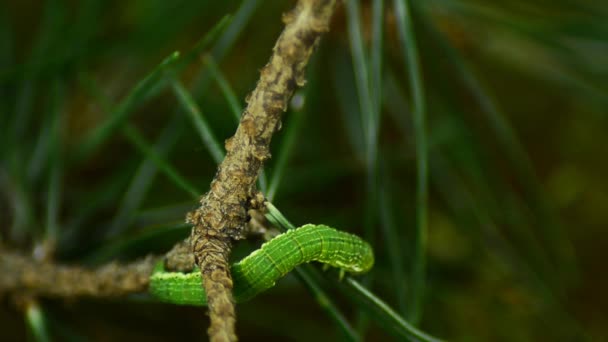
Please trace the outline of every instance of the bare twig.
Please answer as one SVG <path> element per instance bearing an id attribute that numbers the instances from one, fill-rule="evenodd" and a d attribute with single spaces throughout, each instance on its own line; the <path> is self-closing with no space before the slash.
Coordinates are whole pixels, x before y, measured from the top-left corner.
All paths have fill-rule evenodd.
<path id="1" fill-rule="evenodd" d="M 28 295 L 71 298 L 82 296 L 97 297 L 116 297 L 138 292 L 143 292 L 147 290 L 148 282 L 157 258 L 148 257 L 129 264 L 111 263 L 96 269 L 88 269 L 78 266 L 69 266 L 40 261 L 14 253 L 3 250 L 0 254 L 0 293 L 24 293 Z"/>
<path id="2" fill-rule="evenodd" d="M 241 118 L 240 123 L 234 136 L 226 141 L 227 155 L 218 168 L 216 176 L 211 184 L 210 191 L 201 198 L 199 209 L 189 213 L 187 220 L 194 225 L 191 236 L 191 247 L 197 263 L 201 269 L 204 286 L 207 294 L 211 321 L 209 336 L 212 341 L 236 341 L 235 329 L 235 311 L 231 291 L 233 287 L 228 260 L 233 240 L 243 239 L 243 231 L 246 224 L 248 210 L 259 206 L 263 198 L 255 189 L 256 180 L 265 160 L 270 158 L 269 147 L 272 136 L 279 126 L 281 113 L 286 110 L 288 102 L 296 87 L 304 85 L 305 68 L 322 33 L 327 32 L 335 4 L 335 0 L 300 0 L 294 9 L 282 18 L 286 26 L 275 45 L 269 62 L 262 70 L 257 86 L 247 99 L 248 105 Z"/>
<path id="3" fill-rule="evenodd" d="M 193 255 L 190 250 L 189 238 L 175 245 L 173 249 L 164 256 L 150 256 L 128 263 L 122 263 L 112 262 L 96 268 L 86 268 L 81 266 L 60 264 L 47 259 L 41 259 L 34 256 L 27 256 L 0 248 L 0 295 L 37 297 L 35 296 L 65 298 L 88 297 L 104 298 L 125 296 L 129 294 L 147 291 L 150 277 L 157 262 L 163 259 L 166 270 L 183 271 L 190 271 L 195 267 Z"/>

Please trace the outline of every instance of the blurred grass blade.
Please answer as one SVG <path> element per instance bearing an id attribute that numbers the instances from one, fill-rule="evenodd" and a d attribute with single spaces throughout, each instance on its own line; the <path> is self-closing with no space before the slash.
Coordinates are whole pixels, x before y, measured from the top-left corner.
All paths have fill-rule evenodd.
<path id="1" fill-rule="evenodd" d="M 168 222 L 173 222 L 183 220 L 184 213 L 192 209 L 192 202 L 189 200 L 183 202 L 171 203 L 161 207 L 146 209 L 140 209 L 138 212 L 134 213 L 134 219 L 139 225 L 146 226 L 150 226 L 162 224 Z"/>
<path id="2" fill-rule="evenodd" d="M 333 74 L 331 78 L 333 82 L 333 87 L 337 100 L 350 145 L 358 161 L 362 163 L 366 163 L 365 144 L 365 139 L 362 139 L 364 132 L 361 119 L 361 109 L 352 99 L 357 96 L 356 82 L 353 76 L 352 69 L 352 63 L 348 56 L 339 51 L 335 56 L 332 62 L 332 68 Z"/>
<path id="3" fill-rule="evenodd" d="M 73 203 L 72 206 L 73 211 L 71 217 L 66 218 L 66 222 L 62 224 L 62 232 L 57 241 L 57 252 L 63 254 L 69 254 L 70 251 L 78 248 L 83 238 L 83 235 L 87 236 L 90 232 L 93 226 L 104 226 L 103 230 L 105 231 L 105 225 L 98 222 L 98 218 L 93 218 L 101 212 L 111 212 L 115 210 L 116 204 L 116 199 L 122 195 L 126 186 L 127 180 L 125 175 L 121 174 L 122 169 L 113 175 L 115 176 L 107 178 L 99 184 L 93 184 L 87 189 L 85 193 L 80 195 L 78 203 Z"/>
<path id="4" fill-rule="evenodd" d="M 218 39 L 216 43 L 211 50 L 210 54 L 216 62 L 220 62 L 231 49 L 243 30 L 247 25 L 260 2 L 259 0 L 244 0 L 234 16 L 230 24 Z M 192 92 L 196 95 L 204 91 L 207 87 L 211 79 L 209 74 L 204 68 L 195 79 L 192 84 Z"/>
<path id="5" fill-rule="evenodd" d="M 236 121 L 239 122 L 243 109 L 232 88 L 219 68 L 217 64 L 211 55 L 207 55 L 204 59 L 204 61 L 211 75 L 216 81 L 225 98 L 227 101 L 232 114 Z"/>
<path id="6" fill-rule="evenodd" d="M 113 219 L 107 232 L 107 236 L 120 234 L 132 221 L 134 217 L 134 213 L 139 209 L 148 192 L 158 170 L 157 164 L 147 156 L 140 164 L 123 196 L 117 213 Z M 156 144 L 150 147 L 161 158 L 166 158 L 166 155 L 170 152 L 184 128 L 184 118 L 181 116 L 174 116 L 162 132 Z"/>
<path id="7" fill-rule="evenodd" d="M 371 100 L 373 108 L 373 113 L 369 117 L 370 122 L 368 124 L 374 125 L 371 129 L 376 130 L 375 134 L 377 135 L 379 130 L 381 116 L 382 102 L 382 85 L 383 74 L 382 59 L 384 50 L 383 49 L 384 6 L 384 0 L 375 0 L 372 4 L 372 41 L 370 49 L 370 87 Z"/>
<path id="8" fill-rule="evenodd" d="M 378 194 L 376 198 L 378 202 L 380 225 L 382 229 L 390 267 L 392 271 L 394 293 L 400 313 L 405 316 L 407 310 L 407 278 L 405 272 L 404 257 L 399 244 L 398 228 L 394 221 L 393 199 L 390 194 L 390 177 L 388 171 L 388 163 L 374 162 L 379 164 L 376 167 Z M 379 134 L 383 101 L 383 68 L 382 61 L 383 51 L 384 4 L 382 0 L 373 1 L 372 8 L 372 42 L 370 50 L 370 90 L 374 112 L 368 125 L 375 125 L 375 134 Z"/>
<path id="9" fill-rule="evenodd" d="M 351 326 L 332 300 L 319 284 L 319 277 L 315 275 L 315 270 L 309 265 L 300 265 L 295 268 L 295 273 L 301 281 L 313 295 L 319 304 L 330 316 L 350 341 L 360 341 L 361 337 Z M 276 227 L 284 231 L 287 230 L 296 229 L 271 202 L 266 202 L 265 205 L 268 211 L 266 217 Z"/>
<path id="10" fill-rule="evenodd" d="M 346 318 L 331 298 L 319 285 L 319 280 L 315 278 L 314 268 L 310 265 L 300 265 L 294 269 L 297 277 L 305 286 L 314 297 L 317 302 L 322 309 L 327 312 L 330 317 L 343 333 L 346 340 L 351 341 L 361 341 L 362 339 L 358 333 L 350 324 Z"/>
<path id="11" fill-rule="evenodd" d="M 386 163 L 383 163 L 379 197 L 380 217 L 381 226 L 383 230 L 384 244 L 390 263 L 392 282 L 392 288 L 394 288 L 395 297 L 397 300 L 397 307 L 401 315 L 405 316 L 408 310 L 407 293 L 407 279 L 404 262 L 405 259 L 400 244 L 401 241 L 395 221 L 394 203 L 398 203 L 391 194 L 391 180 L 388 173 Z"/>
<path id="12" fill-rule="evenodd" d="M 416 144 L 417 183 L 416 202 L 416 209 L 417 213 L 414 248 L 414 255 L 412 263 L 411 311 L 409 316 L 411 321 L 417 324 L 421 318 L 425 291 L 426 275 L 427 216 L 428 194 L 428 154 L 425 118 L 426 114 L 426 108 L 422 72 L 417 50 L 412 18 L 410 14 L 409 4 L 407 0 L 394 0 L 394 4 L 401 49 L 405 59 L 404 63 L 407 67 L 410 86 L 412 93 L 412 110 L 414 125 L 414 133 Z"/>
<path id="13" fill-rule="evenodd" d="M 47 342 L 51 341 L 46 317 L 44 312 L 40 306 L 35 301 L 31 301 L 27 304 L 26 315 L 26 320 L 30 331 L 35 341 L 40 342 Z"/>
<path id="14" fill-rule="evenodd" d="M 91 339 L 81 335 L 83 333 L 79 328 L 77 332 L 71 321 L 63 319 L 61 314 L 61 310 L 49 305 L 46 305 L 43 310 L 45 323 L 48 328 L 53 341 L 70 342 L 87 342 Z"/>
<path id="15" fill-rule="evenodd" d="M 343 282 L 337 282 L 340 288 L 346 290 L 347 293 L 350 293 L 349 299 L 355 300 L 363 304 L 361 307 L 367 310 L 372 318 L 389 330 L 397 335 L 412 341 L 438 342 L 442 341 L 419 330 L 413 325 L 409 323 L 397 314 L 393 309 L 380 299 L 351 277 L 347 275 Z"/>
<path id="16" fill-rule="evenodd" d="M 175 66 L 174 71 L 176 74 L 182 71 L 183 69 L 199 59 L 201 54 L 210 47 L 211 43 L 215 41 L 218 37 L 229 25 L 232 19 L 230 15 L 226 15 L 215 24 L 192 48 L 183 54 L 179 61 Z"/>
<path id="17" fill-rule="evenodd" d="M 454 67 L 462 81 L 478 104 L 497 139 L 501 145 L 509 162 L 514 168 L 518 180 L 521 184 L 524 192 L 523 197 L 529 199 L 529 203 L 534 211 L 538 213 L 541 221 L 539 227 L 548 241 L 545 246 L 550 249 L 554 257 L 554 264 L 567 271 L 559 274 L 576 272 L 575 258 L 573 248 L 570 242 L 564 235 L 564 229 L 558 217 L 544 194 L 530 158 L 505 115 L 493 98 L 486 87 L 484 87 L 472 68 L 463 58 L 460 54 L 433 25 L 431 21 L 426 15 L 422 15 L 423 11 L 418 11 L 433 37 L 440 45 L 446 56 L 445 60 L 449 61 Z"/>
<path id="18" fill-rule="evenodd" d="M 80 159 L 87 157 L 92 153 L 113 134 L 120 125 L 136 107 L 140 106 L 153 92 L 157 91 L 163 86 L 166 81 L 164 71 L 176 63 L 179 58 L 179 52 L 176 51 L 166 58 L 137 84 L 112 112 L 109 118 L 87 135 L 77 152 L 77 158 Z"/>
<path id="19" fill-rule="evenodd" d="M 224 159 L 224 152 L 221 146 L 213 134 L 200 109 L 191 95 L 185 88 L 179 80 L 173 78 L 171 81 L 172 88 L 175 95 L 184 109 L 189 115 L 203 143 L 211 155 L 216 164 L 218 164 Z"/>
<path id="20" fill-rule="evenodd" d="M 58 223 L 60 207 L 63 167 L 63 158 L 61 137 L 61 133 L 63 125 L 62 104 L 63 106 L 63 83 L 59 80 L 54 80 L 51 91 L 51 102 L 50 107 L 51 124 L 48 144 L 50 152 L 49 155 L 50 161 L 49 179 L 46 203 L 46 237 L 51 239 L 52 241 L 56 241 L 59 234 L 59 223 Z"/>
<path id="21" fill-rule="evenodd" d="M 39 133 L 28 163 L 27 164 L 27 182 L 32 185 L 37 181 L 43 171 L 53 168 L 56 162 L 55 158 L 59 156 L 55 147 L 59 140 L 59 136 L 61 127 L 59 115 L 59 106 L 63 99 L 58 99 L 59 93 L 63 93 L 63 89 L 59 90 L 58 88 L 64 88 L 64 86 L 59 84 L 63 81 L 57 79 L 53 79 L 51 84 L 46 106 L 46 113 L 39 123 Z"/>
<path id="22" fill-rule="evenodd" d="M 217 43 L 212 50 L 211 54 L 215 60 L 222 60 L 225 55 L 227 54 L 242 31 L 246 26 L 248 24 L 251 17 L 257 8 L 260 2 L 259 0 L 244 0 L 235 14 L 232 23 L 229 28 L 227 28 L 223 35 L 219 38 Z"/>
<path id="23" fill-rule="evenodd" d="M 13 116 L 14 120 L 9 131 L 6 133 L 10 134 L 6 137 L 12 137 L 12 141 L 19 141 L 23 136 L 29 121 L 29 118 L 32 112 L 32 107 L 36 102 L 36 95 L 38 87 L 37 82 L 32 79 L 26 79 L 22 81 L 16 99 L 15 108 L 13 112 Z"/>
<path id="24" fill-rule="evenodd" d="M 287 219 L 271 202 L 265 202 L 265 206 L 268 211 L 267 219 L 268 218 L 274 223 L 276 227 L 282 229 L 283 231 L 296 229 L 296 227 L 290 222 Z"/>
<path id="25" fill-rule="evenodd" d="M 378 200 L 377 157 L 379 110 L 380 98 L 375 99 L 374 94 L 379 95 L 380 91 L 372 93 L 369 74 L 370 69 L 364 49 L 362 33 L 363 28 L 360 21 L 360 14 L 359 1 L 346 0 L 347 20 L 350 48 L 359 104 L 360 125 L 362 129 L 364 144 L 364 150 L 361 154 L 365 156 L 366 178 L 367 177 L 363 226 L 365 239 L 373 246 L 375 242 L 374 226 L 378 217 Z M 360 312 L 358 326 L 361 335 L 367 329 L 368 317 Z M 381 28 L 373 28 L 374 44 L 381 44 Z M 372 53 L 377 59 L 372 67 L 380 68 L 380 52 L 374 50 Z M 368 274 L 365 281 L 370 284 L 372 274 Z M 376 20 L 378 16 L 382 17 L 381 13 L 376 13 Z M 381 49 L 381 45 L 371 47 Z M 373 71 L 381 73 L 381 69 Z M 375 22 L 376 27 L 379 22 Z"/>
<path id="26" fill-rule="evenodd" d="M 539 269 L 531 268 L 531 262 L 538 262 L 535 257 L 528 260 L 522 258 L 515 247 L 498 228 L 492 216 L 500 214 L 496 209 L 488 208 L 494 201 L 491 194 L 485 189 L 487 180 L 479 179 L 482 166 L 477 164 L 475 159 L 460 160 L 456 162 L 447 163 L 447 158 L 442 157 L 442 153 L 440 149 L 435 155 L 430 166 L 436 186 L 444 201 L 457 217 L 463 216 L 464 208 L 471 209 L 476 220 L 464 220 L 468 225 L 462 228 L 471 236 L 481 236 L 486 238 L 485 244 L 490 254 L 497 255 L 499 260 L 506 261 L 513 273 L 523 276 L 524 282 L 528 282 L 530 287 L 539 291 L 539 297 L 545 298 L 545 303 L 554 303 L 555 307 L 550 310 L 565 318 L 567 314 L 554 299 L 538 273 Z M 402 101 L 401 90 L 397 89 L 394 78 L 387 77 L 387 88 L 392 93 L 391 97 L 396 104 L 389 103 L 390 112 L 393 113 L 403 132 L 402 136 L 407 136 L 411 133 L 406 124 L 405 120 L 400 114 L 400 108 L 405 105 Z M 470 152 L 476 151 L 475 142 L 466 145 L 467 138 L 459 137 L 452 137 L 452 141 L 444 143 L 446 149 L 453 149 L 454 141 L 458 141 L 458 149 Z M 457 127 L 467 128 L 466 123 L 457 124 L 453 121 L 458 117 L 451 118 L 450 124 L 452 131 Z M 479 230 L 471 232 L 470 221 L 478 221 Z M 475 191 L 465 188 L 462 184 L 469 184 L 476 187 Z M 573 322 L 570 318 L 569 322 L 565 320 L 565 325 L 572 326 Z M 456 176 L 461 174 L 467 174 L 467 179 Z M 482 193 L 474 198 L 474 194 Z M 471 133 L 465 133 L 466 137 Z M 504 190 L 502 196 L 506 196 Z M 534 254 L 538 251 L 530 251 Z M 504 210 L 501 205 L 500 210 Z"/>
<path id="27" fill-rule="evenodd" d="M 177 186 L 186 192 L 188 192 L 193 200 L 198 200 L 201 192 L 197 190 L 195 186 L 182 176 L 180 175 L 178 171 L 174 169 L 172 165 L 161 156 L 155 150 L 144 138 L 135 127 L 129 124 L 125 124 L 123 127 L 123 132 L 130 142 L 147 158 L 154 162 L 159 169 Z"/>
<path id="28" fill-rule="evenodd" d="M 99 248 L 91 251 L 91 253 L 82 259 L 84 264 L 91 265 L 96 265 L 120 258 L 125 259 L 139 257 L 143 254 L 158 253 L 162 253 L 171 248 L 176 243 L 186 238 L 193 227 L 185 223 L 181 222 L 168 223 L 157 227 L 144 230 L 132 236 L 114 239 L 104 244 Z"/>
<path id="29" fill-rule="evenodd" d="M 454 165 L 439 153 L 433 161 L 432 166 L 435 181 L 440 194 L 444 197 L 444 201 L 457 217 L 464 214 L 462 208 L 470 208 L 478 227 L 481 231 L 479 235 L 486 237 L 490 242 L 485 244 L 488 253 L 502 256 L 499 260 L 509 267 L 513 273 L 522 275 L 521 279 L 531 288 L 538 297 L 542 299 L 542 304 L 550 307 L 540 309 L 556 316 L 560 324 L 554 324 L 554 319 L 550 319 L 543 314 L 543 321 L 552 322 L 552 336 L 562 338 L 568 336 L 575 340 L 590 340 L 584 328 L 575 320 L 554 295 L 552 290 L 547 287 L 545 282 L 531 266 L 529 261 L 519 256 L 515 247 L 498 228 L 494 220 L 483 207 L 483 200 L 476 198 L 473 192 L 465 186 L 466 182 L 459 178 Z"/>
<path id="30" fill-rule="evenodd" d="M 45 3 L 42 17 L 40 21 L 40 27 L 30 52 L 25 63 L 27 65 L 35 65 L 40 63 L 39 61 L 44 60 L 45 53 L 53 46 L 53 42 L 59 39 L 59 31 L 63 25 L 65 18 L 65 9 L 62 1 L 50 0 Z M 31 118 L 33 104 L 37 101 L 34 100 L 38 87 L 38 83 L 33 76 L 37 76 L 37 69 L 33 68 L 21 76 L 21 90 L 17 98 L 17 102 L 13 117 L 14 121 L 12 125 L 11 135 L 20 140 L 23 136 Z M 7 73 L 15 69 L 7 69 Z"/>
<path id="31" fill-rule="evenodd" d="M 48 165 L 51 154 L 52 141 L 54 132 L 52 128 L 55 124 L 56 119 L 52 117 L 53 107 L 49 105 L 50 111 L 41 122 L 41 128 L 39 134 L 29 161 L 28 163 L 27 178 L 28 183 L 32 184 L 36 182 L 42 173 Z"/>
<path id="32" fill-rule="evenodd" d="M 12 152 L 5 160 L 6 165 L 0 165 L 0 185 L 4 194 L 8 195 L 10 206 L 12 213 L 12 221 L 9 230 L 9 239 L 19 244 L 24 243 L 28 233 L 32 228 L 36 227 L 33 203 L 27 184 L 24 178 L 24 170 L 22 170 L 22 166 L 18 161 L 14 151 L 10 151 Z"/>
<path id="33" fill-rule="evenodd" d="M 293 151 L 302 122 L 306 112 L 295 109 L 290 111 L 290 115 L 287 116 L 291 119 L 290 120 L 285 133 L 285 136 L 281 142 L 279 153 L 276 161 L 270 181 L 270 183 L 266 197 L 269 202 L 273 200 L 277 192 L 285 171 L 288 160 Z M 293 98 L 299 97 L 306 98 L 303 94 L 296 92 Z"/>
<path id="34" fill-rule="evenodd" d="M 126 124 L 122 129 L 123 133 L 136 148 L 140 150 L 146 159 L 133 177 L 131 184 L 125 192 L 120 206 L 119 212 L 112 222 L 107 232 L 108 236 L 116 234 L 128 223 L 128 217 L 132 212 L 138 208 L 146 190 L 149 186 L 155 173 L 157 168 L 162 172 L 178 187 L 188 192 L 193 199 L 197 200 L 199 193 L 196 188 L 177 172 L 163 156 L 171 147 L 176 141 L 183 126 L 183 119 L 177 114 L 168 125 L 163 133 L 162 133 L 157 146 L 153 147 L 148 144 L 135 127 Z M 85 74 L 80 74 L 80 81 L 84 89 L 88 91 L 101 107 L 103 111 L 108 112 L 112 106 L 108 98 L 103 95 L 95 81 Z"/>
<path id="35" fill-rule="evenodd" d="M 374 120 L 372 118 L 373 113 L 372 100 L 370 91 L 370 87 L 367 64 L 363 46 L 363 39 L 361 33 L 359 2 L 350 0 L 345 2 L 348 16 L 348 27 L 349 39 L 353 63 L 353 69 L 355 76 L 355 81 L 357 89 L 360 112 L 360 118 L 362 127 L 364 127 L 363 136 L 365 143 L 366 156 L 371 151 L 376 149 L 369 145 L 375 143 L 373 132 L 374 126 L 366 125 Z M 369 159 L 366 161 L 369 163 Z"/>
<path id="36" fill-rule="evenodd" d="M 345 277 L 346 282 L 336 281 L 335 277 L 330 279 L 352 295 L 346 297 L 358 301 L 364 309 L 371 313 L 371 317 L 376 320 L 397 335 L 411 339 L 413 341 L 420 341 L 437 342 L 441 341 L 417 329 L 402 318 L 385 303 L 378 298 L 349 276 Z M 270 202 L 266 202 L 265 205 L 268 211 L 266 217 L 279 228 L 283 230 L 296 229 L 294 225 Z M 315 269 L 311 269 L 311 274 L 315 274 L 319 273 Z"/>
<path id="37" fill-rule="evenodd" d="M 70 73 L 63 67 L 80 63 L 83 57 L 87 57 L 92 48 L 86 45 L 92 40 L 92 38 L 103 25 L 98 25 L 97 20 L 100 13 L 100 5 L 103 1 L 95 0 L 87 0 L 68 5 L 65 1 L 57 0 L 39 1 L 38 3 L 45 3 L 42 18 L 38 19 L 38 13 L 32 7 L 28 13 L 36 16 L 30 18 L 35 22 L 41 22 L 33 45 L 26 60 L 9 69 L 0 69 L 0 83 L 20 78 L 25 79 L 37 78 L 41 80 L 46 78 L 50 75 L 54 76 L 65 72 Z"/>
<path id="38" fill-rule="evenodd" d="M 176 51 L 166 58 L 140 81 L 136 85 L 112 112 L 107 120 L 91 132 L 89 132 L 76 155 L 77 159 L 85 158 L 93 152 L 112 135 L 119 125 L 126 120 L 129 114 L 146 100 L 162 89 L 166 82 L 166 72 L 170 70 L 175 73 L 197 58 L 198 54 L 208 46 L 224 28 L 229 21 L 229 17 L 224 17 L 197 43 L 193 49 L 188 52 L 180 59 L 180 53 Z"/>

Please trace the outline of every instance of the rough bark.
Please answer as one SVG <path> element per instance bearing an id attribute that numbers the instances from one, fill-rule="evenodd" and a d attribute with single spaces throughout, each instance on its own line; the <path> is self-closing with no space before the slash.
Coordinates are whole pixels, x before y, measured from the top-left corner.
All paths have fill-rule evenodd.
<path id="1" fill-rule="evenodd" d="M 36 296 L 71 298 L 86 296 L 91 297 L 116 297 L 134 293 L 146 291 L 155 262 L 159 258 L 149 257 L 127 264 L 119 264 L 114 262 L 95 269 L 89 269 L 77 266 L 60 265 L 48 262 L 42 262 L 19 254 L 6 251 L 1 251 L 0 256 L 0 294 L 7 293 L 13 294 L 18 293 Z"/>
<path id="2" fill-rule="evenodd" d="M 204 285 L 207 294 L 211 321 L 209 336 L 212 341 L 235 341 L 235 310 L 231 291 L 233 287 L 228 259 L 231 251 L 232 241 L 243 238 L 243 231 L 248 219 L 247 214 L 248 210 L 259 206 L 263 199 L 256 190 L 255 183 L 265 161 L 270 158 L 269 146 L 273 135 L 280 126 L 281 114 L 286 110 L 289 100 L 297 86 L 303 86 L 305 82 L 305 68 L 322 34 L 328 30 L 331 17 L 335 6 L 335 0 L 300 0 L 292 11 L 282 16 L 286 26 L 275 45 L 269 62 L 261 71 L 260 78 L 255 89 L 247 98 L 248 105 L 243 114 L 236 132 L 225 144 L 227 155 L 219 166 L 215 177 L 211 184 L 210 191 L 201 198 L 199 209 L 189 213 L 187 221 L 194 225 L 191 236 L 191 245 L 196 263 L 200 266 Z"/>

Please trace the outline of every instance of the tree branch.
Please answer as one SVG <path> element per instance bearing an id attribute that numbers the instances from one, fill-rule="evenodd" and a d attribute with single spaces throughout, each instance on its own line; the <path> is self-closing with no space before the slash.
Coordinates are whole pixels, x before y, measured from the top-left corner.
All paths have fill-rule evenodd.
<path id="1" fill-rule="evenodd" d="M 24 293 L 30 295 L 50 297 L 60 297 L 71 298 L 83 296 L 94 297 L 118 297 L 133 293 L 146 291 L 151 273 L 158 258 L 150 256 L 128 264 L 111 263 L 96 269 L 89 269 L 78 266 L 59 265 L 54 263 L 38 261 L 13 252 L 3 251 L 0 254 L 0 293 Z"/>
<path id="2" fill-rule="evenodd" d="M 228 260 L 232 245 L 232 240 L 242 239 L 244 227 L 247 221 L 247 210 L 260 206 L 264 197 L 255 190 L 255 183 L 264 162 L 270 158 L 269 147 L 272 136 L 280 125 L 281 113 L 285 111 L 289 100 L 297 86 L 303 86 L 305 82 L 305 68 L 322 34 L 328 30 L 331 17 L 335 6 L 335 0 L 300 0 L 292 11 L 283 16 L 283 21 L 287 25 L 275 44 L 269 63 L 261 70 L 261 75 L 256 87 L 247 99 L 248 105 L 241 118 L 240 123 L 234 136 L 226 141 L 227 156 L 219 166 L 209 192 L 202 197 L 200 208 L 188 214 L 187 221 L 194 225 L 191 236 L 191 245 L 195 260 L 202 272 L 203 282 L 207 295 L 211 321 L 209 336 L 212 341 L 235 341 L 235 310 L 231 291 L 233 287 Z"/>

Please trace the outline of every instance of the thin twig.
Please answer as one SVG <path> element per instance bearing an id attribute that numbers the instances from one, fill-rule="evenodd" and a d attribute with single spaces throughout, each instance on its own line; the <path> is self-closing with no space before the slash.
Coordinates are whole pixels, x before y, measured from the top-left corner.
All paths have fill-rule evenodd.
<path id="1" fill-rule="evenodd" d="M 44 262 L 12 252 L 2 251 L 0 255 L 0 282 L 0 294 L 9 293 L 13 294 L 24 293 L 37 296 L 70 298 L 86 296 L 91 297 L 116 297 L 134 293 L 146 291 L 154 265 L 158 258 L 149 257 L 127 264 L 110 263 L 95 269 L 89 269 L 79 266 L 73 266 L 61 265 L 49 262 Z"/>
<path id="2" fill-rule="evenodd" d="M 0 276 L 0 297 L 4 295 L 17 296 L 21 295 L 63 298 L 90 297 L 99 298 L 119 297 L 147 291 L 150 277 L 157 262 L 163 260 L 167 270 L 184 271 L 191 271 L 194 267 L 194 259 L 190 249 L 189 238 L 176 244 L 172 250 L 163 256 L 149 256 L 127 263 L 112 262 L 94 268 L 56 263 L 50 260 L 33 256 L 28 256 L 4 249 L 0 245 Z"/>
<path id="3" fill-rule="evenodd" d="M 258 207 L 263 202 L 255 188 L 255 183 L 265 160 L 270 158 L 269 147 L 272 136 L 279 126 L 282 112 L 286 110 L 288 102 L 296 87 L 304 85 L 305 68 L 322 33 L 327 32 L 335 4 L 335 0 L 300 0 L 292 11 L 282 17 L 286 27 L 276 42 L 270 61 L 262 70 L 257 86 L 247 99 L 248 105 L 241 118 L 240 123 L 234 136 L 226 141 L 227 155 L 218 168 L 216 176 L 211 184 L 210 191 L 201 198 L 199 209 L 189 213 L 187 220 L 194 225 L 191 237 L 192 250 L 196 261 L 200 267 L 208 300 L 211 322 L 209 334 L 211 341 L 236 341 L 234 303 L 231 292 L 233 287 L 228 260 L 233 241 L 243 238 L 243 232 L 247 219 L 247 210 Z"/>

